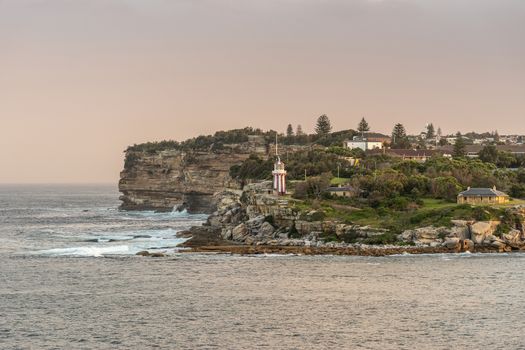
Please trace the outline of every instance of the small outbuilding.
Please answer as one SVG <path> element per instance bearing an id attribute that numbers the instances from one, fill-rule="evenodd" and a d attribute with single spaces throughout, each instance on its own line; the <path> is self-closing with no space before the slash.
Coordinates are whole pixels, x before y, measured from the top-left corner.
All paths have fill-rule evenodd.
<path id="1" fill-rule="evenodd" d="M 349 186 L 339 186 L 337 187 L 329 187 L 325 190 L 332 195 L 339 197 L 355 197 L 360 192 L 353 187 Z"/>
<path id="2" fill-rule="evenodd" d="M 468 187 L 466 191 L 461 192 L 457 197 L 457 204 L 501 204 L 509 202 L 510 197 L 507 194 L 496 189 L 496 185 L 492 188 L 472 188 Z"/>

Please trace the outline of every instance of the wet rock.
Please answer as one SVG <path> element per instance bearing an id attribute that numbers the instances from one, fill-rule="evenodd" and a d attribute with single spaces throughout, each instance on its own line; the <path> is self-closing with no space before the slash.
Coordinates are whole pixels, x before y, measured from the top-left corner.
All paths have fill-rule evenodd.
<path id="1" fill-rule="evenodd" d="M 143 256 L 150 256 L 151 254 L 147 251 L 141 251 L 139 252 L 138 252 L 134 255 Z"/>

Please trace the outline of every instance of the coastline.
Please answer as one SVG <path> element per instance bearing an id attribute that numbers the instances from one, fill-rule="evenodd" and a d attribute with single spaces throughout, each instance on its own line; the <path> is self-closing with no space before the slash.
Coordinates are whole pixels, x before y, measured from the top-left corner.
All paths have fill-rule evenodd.
<path id="1" fill-rule="evenodd" d="M 374 256 L 379 257 L 384 256 L 408 254 L 436 254 L 469 252 L 474 253 L 497 253 L 502 251 L 494 247 L 486 246 L 471 246 L 466 249 L 461 249 L 442 246 L 435 247 L 427 246 L 409 246 L 381 245 L 349 244 L 345 246 L 338 246 L 334 244 L 327 243 L 323 246 L 268 244 L 260 244 L 250 245 L 224 240 L 219 231 L 210 227 L 202 226 L 203 227 L 194 226 L 190 230 L 179 233 L 178 237 L 186 237 L 190 239 L 179 245 L 181 253 L 204 253 L 221 254 L 244 255 L 279 254 L 290 255 L 341 255 L 364 256 Z"/>

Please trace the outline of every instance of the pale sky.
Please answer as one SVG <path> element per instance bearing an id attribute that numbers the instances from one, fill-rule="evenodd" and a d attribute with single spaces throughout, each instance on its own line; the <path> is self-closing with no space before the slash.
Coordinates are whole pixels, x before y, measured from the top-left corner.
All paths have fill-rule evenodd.
<path id="1" fill-rule="evenodd" d="M 311 131 L 317 117 L 324 113 L 329 116 L 335 129 L 355 128 L 360 118 L 365 116 L 374 131 L 390 133 L 394 122 L 404 123 L 410 133 L 420 132 L 428 121 L 447 132 L 497 130 L 501 133 L 525 133 L 525 0 L 137 0 L 0 0 L 0 183 L 117 182 L 123 163 L 123 151 L 129 144 L 166 139 L 183 139 L 218 130 L 253 126 L 284 131 L 288 123 L 301 124 L 306 131 Z"/>

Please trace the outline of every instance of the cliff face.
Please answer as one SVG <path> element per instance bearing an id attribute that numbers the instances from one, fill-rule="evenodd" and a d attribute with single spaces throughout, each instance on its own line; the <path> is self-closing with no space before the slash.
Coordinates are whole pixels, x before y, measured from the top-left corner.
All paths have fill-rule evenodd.
<path id="1" fill-rule="evenodd" d="M 121 173 L 119 187 L 122 202 L 121 209 L 128 210 L 147 210 L 170 211 L 174 208 L 184 208 L 193 213 L 211 213 L 215 210 L 214 193 L 228 188 L 239 189 L 241 184 L 230 177 L 229 172 L 231 166 L 240 163 L 254 153 L 267 155 L 267 150 L 261 143 L 261 139 L 249 143 L 229 146 L 217 152 L 209 152 L 169 150 L 151 154 L 144 152 L 128 151 L 126 155 L 126 163 L 125 168 Z"/>

